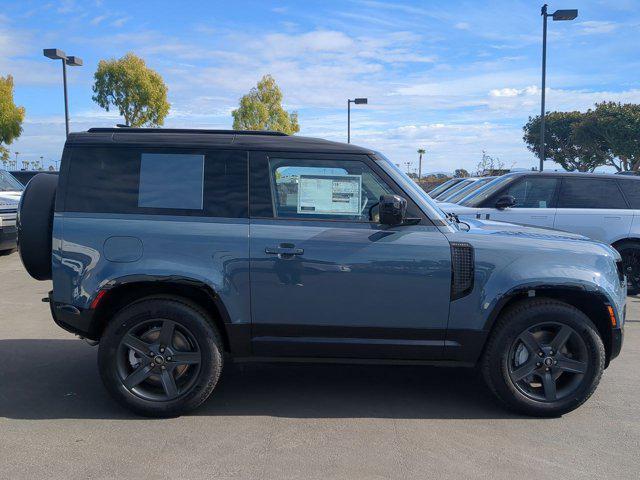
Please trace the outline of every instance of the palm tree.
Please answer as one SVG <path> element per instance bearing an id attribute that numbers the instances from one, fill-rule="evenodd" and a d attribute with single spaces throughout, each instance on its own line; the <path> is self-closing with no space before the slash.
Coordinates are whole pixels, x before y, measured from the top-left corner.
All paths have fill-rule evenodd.
<path id="1" fill-rule="evenodd" d="M 418 181 L 419 183 L 421 179 L 422 163 L 422 157 L 426 152 L 427 151 L 423 148 L 419 148 L 417 151 L 417 152 L 419 155 L 419 160 L 418 177 Z"/>

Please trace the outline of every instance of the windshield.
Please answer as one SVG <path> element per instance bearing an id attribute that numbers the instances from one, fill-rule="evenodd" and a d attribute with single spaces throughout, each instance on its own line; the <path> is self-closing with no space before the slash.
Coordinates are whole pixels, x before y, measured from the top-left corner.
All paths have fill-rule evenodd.
<path id="1" fill-rule="evenodd" d="M 436 203 L 428 194 L 397 166 L 381 153 L 376 152 L 376 158 L 380 160 L 380 163 L 384 163 L 385 171 L 397 182 L 411 191 L 415 195 L 414 199 L 419 204 L 427 209 L 427 214 L 431 213 L 436 217 L 431 220 L 437 219 L 441 220 L 452 226 L 452 224 L 447 215 L 438 207 Z"/>
<path id="2" fill-rule="evenodd" d="M 495 179 L 488 183 L 478 190 L 467 197 L 463 198 L 459 203 L 461 205 L 471 207 L 478 207 L 482 202 L 504 186 L 509 184 L 519 177 L 512 175 L 505 175 Z"/>
<path id="3" fill-rule="evenodd" d="M 0 191 L 20 191 L 24 190 L 24 186 L 13 177 L 9 172 L 0 170 Z"/>
<path id="4" fill-rule="evenodd" d="M 457 178 L 453 178 L 439 185 L 432 190 L 428 192 L 429 195 L 433 198 L 434 198 L 451 187 L 457 183 L 461 181 L 462 180 Z"/>
<path id="5" fill-rule="evenodd" d="M 475 180 L 469 179 L 465 179 L 439 195 L 435 198 L 441 201 L 446 198 L 460 191 L 471 184 Z"/>
<path id="6" fill-rule="evenodd" d="M 488 178 L 483 178 L 475 182 L 451 196 L 446 198 L 446 202 L 455 203 L 461 200 L 482 187 L 491 181 L 494 177 L 486 177 Z"/>

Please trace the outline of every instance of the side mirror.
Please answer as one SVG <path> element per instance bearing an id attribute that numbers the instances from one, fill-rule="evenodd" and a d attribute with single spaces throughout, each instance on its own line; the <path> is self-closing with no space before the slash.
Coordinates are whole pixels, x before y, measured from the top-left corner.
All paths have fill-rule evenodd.
<path id="1" fill-rule="evenodd" d="M 516 205 L 516 200 L 513 196 L 509 195 L 504 195 L 497 200 L 495 204 L 495 208 L 501 210 L 512 207 Z"/>
<path id="2" fill-rule="evenodd" d="M 379 201 L 379 220 L 381 224 L 394 226 L 401 224 L 405 221 L 407 208 L 407 201 L 403 197 L 396 195 L 381 195 Z"/>

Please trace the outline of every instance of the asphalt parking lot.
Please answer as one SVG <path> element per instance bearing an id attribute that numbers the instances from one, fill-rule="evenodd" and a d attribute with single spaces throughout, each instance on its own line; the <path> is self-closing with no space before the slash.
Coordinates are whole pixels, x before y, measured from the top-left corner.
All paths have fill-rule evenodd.
<path id="1" fill-rule="evenodd" d="M 499 408 L 472 370 L 440 368 L 318 365 L 227 365 L 217 390 L 202 408 L 188 416 L 163 421 L 137 418 L 110 401 L 99 380 L 96 363 L 97 350 L 58 328 L 51 320 L 47 305 L 39 301 L 50 288 L 50 282 L 38 282 L 27 276 L 16 253 L 0 257 L 0 479 L 171 478 L 307 479 L 448 478 L 534 479 L 558 478 L 638 479 L 640 469 L 640 300 L 630 297 L 625 344 L 622 354 L 605 373 L 599 389 L 586 405 L 562 418 L 543 420 L 517 416 Z"/>

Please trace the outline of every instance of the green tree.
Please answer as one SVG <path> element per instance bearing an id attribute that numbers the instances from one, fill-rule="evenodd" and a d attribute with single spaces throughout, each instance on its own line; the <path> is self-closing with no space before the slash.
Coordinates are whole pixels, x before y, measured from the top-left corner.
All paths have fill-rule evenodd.
<path id="1" fill-rule="evenodd" d="M 454 173 L 454 177 L 457 178 L 465 178 L 470 176 L 469 172 L 465 169 L 456 169 Z"/>
<path id="2" fill-rule="evenodd" d="M 108 111 L 113 106 L 118 108 L 119 112 L 124 118 L 126 124 L 133 127 L 148 126 L 162 126 L 170 108 L 170 104 L 167 99 L 167 87 L 159 74 L 146 66 L 144 60 L 132 53 L 128 53 L 121 59 L 101 60 L 94 76 L 93 95 L 92 99 L 100 106 Z"/>
<path id="3" fill-rule="evenodd" d="M 546 130 L 545 135 L 545 151 L 546 157 L 561 165 L 567 171 L 593 172 L 596 167 L 607 164 L 608 154 L 600 143 L 591 138 L 576 134 L 578 125 L 582 122 L 585 114 L 577 111 L 571 112 L 550 112 L 546 114 L 545 119 Z M 539 151 L 540 135 L 540 116 L 530 118 L 523 128 L 524 132 L 523 138 L 529 150 L 536 153 Z"/>
<path id="4" fill-rule="evenodd" d="M 603 102 L 595 105 L 595 109 L 589 110 L 583 115 L 582 119 L 574 128 L 575 137 L 581 142 L 588 144 L 592 144 L 606 152 L 606 164 L 614 167 L 619 171 L 638 171 L 640 167 L 640 104 L 624 104 L 613 102 Z"/>
<path id="5" fill-rule="evenodd" d="M 237 130 L 268 130 L 282 132 L 288 134 L 294 134 L 300 130 L 297 112 L 286 112 L 282 106 L 283 95 L 272 75 L 265 75 L 251 91 L 240 99 L 239 108 L 232 112 L 233 120 L 233 128 Z"/>
<path id="6" fill-rule="evenodd" d="M 9 158 L 9 152 L 5 145 L 9 145 L 22 134 L 22 125 L 25 115 L 25 111 L 24 107 L 19 107 L 15 105 L 14 98 L 14 84 L 12 75 L 8 75 L 5 77 L 0 77 L 0 159 L 4 164 Z"/>

